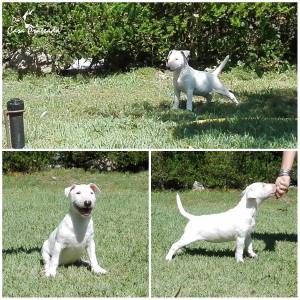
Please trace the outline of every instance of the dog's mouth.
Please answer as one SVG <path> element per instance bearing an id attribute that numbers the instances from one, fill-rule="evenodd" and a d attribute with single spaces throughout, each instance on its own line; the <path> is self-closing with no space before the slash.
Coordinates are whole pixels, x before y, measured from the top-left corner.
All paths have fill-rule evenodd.
<path id="1" fill-rule="evenodd" d="M 92 211 L 92 207 L 81 207 L 75 204 L 73 204 L 74 206 L 77 210 L 82 216 L 88 216 L 90 215 Z"/>

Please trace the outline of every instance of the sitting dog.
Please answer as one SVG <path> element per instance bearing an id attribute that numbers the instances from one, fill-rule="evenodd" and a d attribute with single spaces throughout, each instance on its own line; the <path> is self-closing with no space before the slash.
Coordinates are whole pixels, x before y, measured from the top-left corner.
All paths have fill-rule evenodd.
<path id="1" fill-rule="evenodd" d="M 100 273 L 105 274 L 107 271 L 100 267 L 97 261 L 95 250 L 93 223 L 91 216 L 91 213 L 95 205 L 96 198 L 95 193 L 100 191 L 98 187 L 95 184 L 91 183 L 89 184 L 75 185 L 75 184 L 65 189 L 65 196 L 69 197 L 70 203 L 69 212 L 55 230 L 50 234 L 49 239 L 44 242 L 42 249 L 42 255 L 45 266 L 45 276 L 55 276 L 58 265 L 64 265 L 74 263 L 80 260 L 81 257 L 85 248 L 87 249 L 92 271 L 96 273 Z"/>
<path id="2" fill-rule="evenodd" d="M 181 214 L 189 220 L 188 224 L 186 225 L 184 233 L 179 240 L 172 245 L 166 257 L 166 261 L 171 261 L 174 254 L 181 248 L 193 242 L 201 240 L 201 241 L 218 242 L 236 240 L 236 248 L 235 257 L 237 262 L 243 262 L 243 253 L 244 249 L 247 251 L 250 257 L 257 257 L 252 246 L 251 234 L 254 229 L 256 213 L 259 205 L 266 199 L 275 194 L 276 187 L 275 184 L 258 183 L 254 183 L 250 185 L 243 191 L 241 200 L 235 207 L 225 212 L 216 214 L 197 216 L 191 214 L 185 211 L 182 205 L 178 193 L 176 198 L 178 208 Z"/>
<path id="3" fill-rule="evenodd" d="M 227 56 L 221 64 L 211 73 L 202 71 L 198 71 L 194 69 L 188 65 L 187 57 L 190 55 L 190 51 L 185 50 L 183 51 L 173 50 L 169 52 L 168 59 L 166 66 L 172 71 L 174 72 L 173 78 L 174 94 L 174 101 L 173 108 L 177 110 L 179 106 L 180 94 L 181 90 L 187 94 L 187 103 L 186 108 L 192 112 L 192 99 L 193 95 L 204 96 L 209 103 L 212 98 L 211 92 L 214 90 L 218 93 L 227 97 L 236 104 L 239 104 L 233 93 L 228 90 L 219 79 L 218 76 L 226 64 L 230 56 Z"/>

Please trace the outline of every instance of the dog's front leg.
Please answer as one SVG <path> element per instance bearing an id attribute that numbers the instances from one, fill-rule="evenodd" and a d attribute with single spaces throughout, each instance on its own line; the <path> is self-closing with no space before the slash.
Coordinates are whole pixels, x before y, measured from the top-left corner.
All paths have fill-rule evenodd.
<path id="1" fill-rule="evenodd" d="M 192 111 L 192 105 L 193 91 L 194 90 L 191 89 L 187 90 L 187 102 L 186 109 Z"/>
<path id="2" fill-rule="evenodd" d="M 245 240 L 245 248 L 250 257 L 254 258 L 258 256 L 257 255 L 253 250 L 251 235 L 248 235 Z"/>
<path id="3" fill-rule="evenodd" d="M 103 274 L 107 273 L 107 271 L 99 266 L 96 255 L 95 250 L 95 243 L 93 239 L 92 238 L 87 247 L 87 251 L 89 258 L 91 266 L 92 271 L 96 273 L 100 273 Z"/>
<path id="4" fill-rule="evenodd" d="M 48 277 L 55 277 L 56 273 L 56 270 L 58 266 L 59 262 L 59 257 L 62 249 L 62 245 L 60 244 L 61 243 L 55 242 L 54 247 L 52 253 L 51 260 L 50 258 L 49 266 L 45 271 L 45 276 Z"/>
<path id="5" fill-rule="evenodd" d="M 235 258 L 237 262 L 244 262 L 243 255 L 243 253 L 245 245 L 245 237 L 237 237 L 236 242 L 236 247 Z"/>
<path id="6" fill-rule="evenodd" d="M 179 90 L 175 88 L 174 89 L 174 98 L 173 109 L 178 109 L 179 107 L 180 94 L 180 90 Z"/>

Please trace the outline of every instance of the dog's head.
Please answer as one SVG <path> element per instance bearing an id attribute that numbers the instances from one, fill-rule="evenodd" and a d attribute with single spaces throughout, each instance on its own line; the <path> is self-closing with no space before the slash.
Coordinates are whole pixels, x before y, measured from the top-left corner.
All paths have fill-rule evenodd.
<path id="1" fill-rule="evenodd" d="M 190 51 L 186 50 L 171 50 L 168 55 L 166 66 L 168 68 L 172 71 L 174 71 L 183 67 L 188 64 L 188 58 L 190 54 Z"/>
<path id="2" fill-rule="evenodd" d="M 82 184 L 78 185 L 74 184 L 71 186 L 65 189 L 65 196 L 68 197 L 71 203 L 71 209 L 82 216 L 83 217 L 88 217 L 91 213 L 93 208 L 95 207 L 96 197 L 95 193 L 100 192 L 100 190 L 97 186 L 96 184 L 91 183 L 89 184 Z"/>
<path id="3" fill-rule="evenodd" d="M 242 195 L 246 196 L 247 200 L 251 201 L 255 200 L 257 205 L 260 205 L 261 202 L 270 197 L 275 195 L 276 188 L 275 184 L 271 184 L 267 183 L 258 182 L 250 185 L 246 187 L 247 188 L 243 191 Z"/>

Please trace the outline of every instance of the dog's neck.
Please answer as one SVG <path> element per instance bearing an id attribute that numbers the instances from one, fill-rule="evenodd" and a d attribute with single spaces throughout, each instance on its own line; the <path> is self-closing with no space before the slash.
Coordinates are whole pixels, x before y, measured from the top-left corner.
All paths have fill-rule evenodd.
<path id="1" fill-rule="evenodd" d="M 245 196 L 247 195 L 243 195 L 242 199 L 240 201 L 237 205 L 236 208 L 238 209 L 242 209 L 248 212 L 251 216 L 255 216 L 257 210 L 259 205 L 262 201 L 261 199 L 249 199 Z"/>
<path id="2" fill-rule="evenodd" d="M 90 222 L 92 217 L 91 216 L 91 215 L 85 217 L 81 216 L 78 212 L 73 209 L 75 208 L 70 207 L 70 209 L 69 213 L 72 223 L 74 231 L 74 233 L 78 242 L 81 242 L 84 238 Z"/>
<path id="3" fill-rule="evenodd" d="M 188 64 L 183 65 L 182 67 L 178 68 L 173 71 L 173 76 L 174 78 L 178 78 L 179 76 L 184 74 L 185 73 L 189 71 L 190 67 Z"/>

